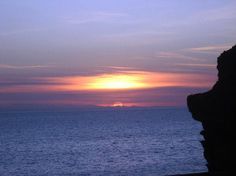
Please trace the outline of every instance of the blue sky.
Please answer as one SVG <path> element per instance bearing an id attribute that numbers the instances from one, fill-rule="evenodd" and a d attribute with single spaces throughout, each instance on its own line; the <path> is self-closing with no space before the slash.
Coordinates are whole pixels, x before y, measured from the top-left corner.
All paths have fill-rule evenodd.
<path id="1" fill-rule="evenodd" d="M 140 71 L 178 73 L 198 73 L 212 76 L 216 74 L 215 66 L 217 57 L 222 51 L 230 48 L 236 42 L 236 2 L 232 0 L 198 0 L 159 0 L 55 0 L 2 0 L 0 6 L 0 81 L 6 88 L 6 79 L 19 83 L 22 79 L 22 84 L 30 80 L 28 84 L 35 82 L 35 77 L 70 76 L 93 75 L 116 72 L 118 68 L 126 68 Z"/>

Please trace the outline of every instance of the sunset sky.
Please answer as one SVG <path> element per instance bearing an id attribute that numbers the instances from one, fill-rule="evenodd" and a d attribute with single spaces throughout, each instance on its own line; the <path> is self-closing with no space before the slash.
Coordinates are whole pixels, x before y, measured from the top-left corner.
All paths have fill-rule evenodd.
<path id="1" fill-rule="evenodd" d="M 122 0 L 0 0 L 0 108 L 27 106 L 134 106 L 186 106 L 186 96 L 191 93 L 208 90 L 217 79 L 216 60 L 220 53 L 232 47 L 236 42 L 236 0 L 230 0 Z"/>

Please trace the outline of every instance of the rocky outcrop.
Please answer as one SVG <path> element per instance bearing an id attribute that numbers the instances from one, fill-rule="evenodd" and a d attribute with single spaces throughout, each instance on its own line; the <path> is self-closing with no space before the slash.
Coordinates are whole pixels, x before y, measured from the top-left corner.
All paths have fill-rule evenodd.
<path id="1" fill-rule="evenodd" d="M 204 136 L 204 141 L 201 141 L 204 149 L 204 155 L 208 163 L 207 165 L 209 172 L 214 172 L 233 173 L 236 161 L 235 155 L 236 147 L 235 143 L 236 141 L 236 126 L 235 122 L 236 116 L 236 45 L 227 51 L 224 51 L 218 58 L 218 63 L 217 67 L 218 71 L 218 80 L 210 91 L 193 95 L 188 96 L 187 101 L 189 110 L 192 114 L 193 118 L 201 122 L 204 130 L 200 133 Z"/>

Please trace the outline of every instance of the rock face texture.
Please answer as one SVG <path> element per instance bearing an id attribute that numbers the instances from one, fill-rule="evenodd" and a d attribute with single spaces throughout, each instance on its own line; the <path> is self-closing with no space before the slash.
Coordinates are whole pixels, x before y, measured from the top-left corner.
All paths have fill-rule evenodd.
<path id="1" fill-rule="evenodd" d="M 218 71 L 218 80 L 210 91 L 193 95 L 188 95 L 187 102 L 190 113 L 191 112 L 194 119 L 201 122 L 204 130 L 200 133 L 204 136 L 204 141 L 201 141 L 204 149 L 204 155 L 207 161 L 207 165 L 209 172 L 215 172 L 232 173 L 236 168 L 236 144 L 235 146 L 236 140 L 236 97 L 236 45 L 227 51 L 225 51 L 219 56 L 217 61 L 218 63 L 217 67 Z"/>

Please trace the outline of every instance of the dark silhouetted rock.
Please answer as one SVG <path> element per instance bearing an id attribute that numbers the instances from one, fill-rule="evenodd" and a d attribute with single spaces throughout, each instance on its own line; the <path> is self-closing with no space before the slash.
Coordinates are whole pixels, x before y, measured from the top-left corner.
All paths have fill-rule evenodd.
<path id="1" fill-rule="evenodd" d="M 217 67 L 218 71 L 218 80 L 210 91 L 203 93 L 188 96 L 187 101 L 189 109 L 194 119 L 202 122 L 203 130 L 201 133 L 205 140 L 201 142 L 204 148 L 204 155 L 208 163 L 207 165 L 209 172 L 219 172 L 232 173 L 236 166 L 236 161 L 235 154 L 236 149 L 235 145 L 236 135 L 235 136 L 236 126 L 235 122 L 236 114 L 236 45 L 227 51 L 224 51 L 218 58 L 218 63 Z"/>

